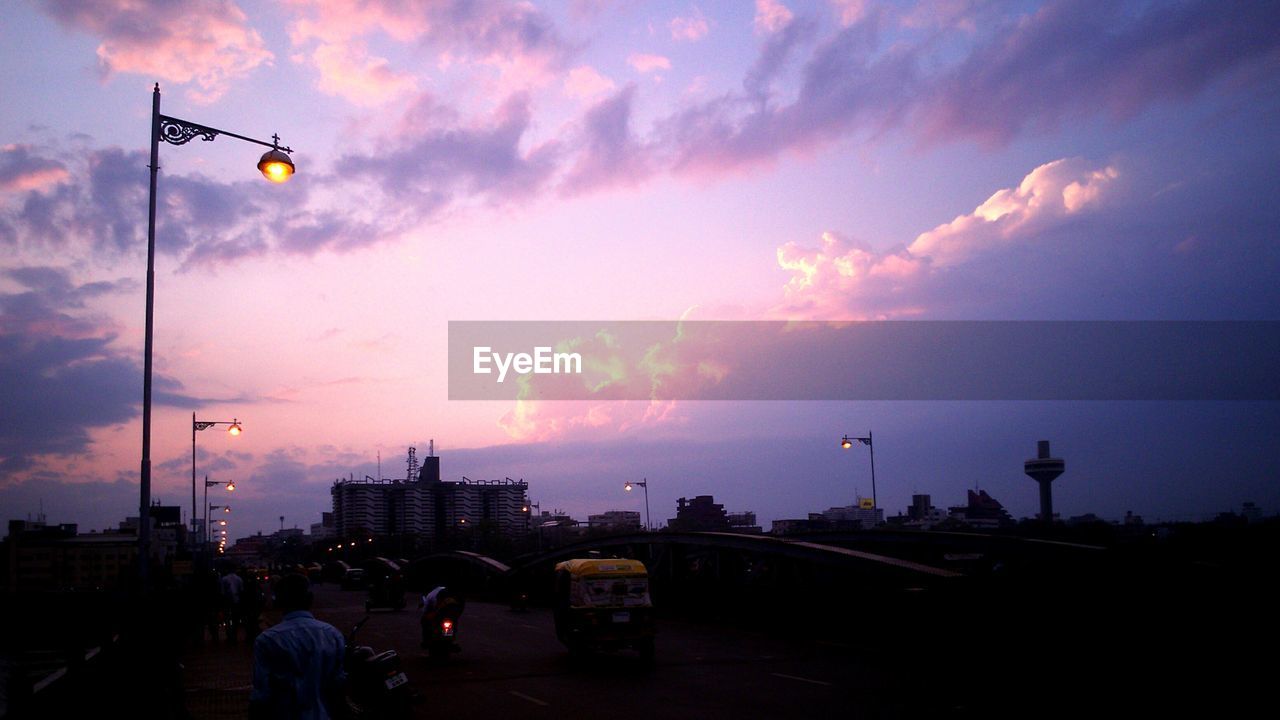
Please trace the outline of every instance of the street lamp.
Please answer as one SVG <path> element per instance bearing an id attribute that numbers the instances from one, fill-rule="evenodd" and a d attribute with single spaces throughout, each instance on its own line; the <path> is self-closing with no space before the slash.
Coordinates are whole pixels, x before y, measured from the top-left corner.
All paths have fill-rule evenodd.
<path id="1" fill-rule="evenodd" d="M 863 437 L 844 435 L 841 441 L 841 447 L 846 450 L 851 448 L 855 442 L 859 442 L 868 446 L 870 450 L 870 457 L 871 477 L 873 494 L 872 503 L 873 512 L 878 509 L 878 503 L 876 495 L 875 469 L 874 460 L 874 447 L 872 437 L 872 433 L 868 430 L 868 435 Z"/>
<path id="2" fill-rule="evenodd" d="M 155 237 L 160 140 L 176 145 L 183 145 L 198 136 L 204 141 L 213 141 L 219 134 L 272 148 L 259 159 L 258 167 L 265 177 L 276 182 L 287 180 L 296 170 L 287 154 L 293 151 L 288 147 L 280 148 L 278 135 L 274 135 L 271 143 L 160 114 L 160 86 L 156 83 L 153 90 L 150 146 L 148 228 L 142 427 L 142 454 L 140 466 L 139 573 L 140 588 L 145 590 L 149 583 L 151 478 L 151 425 L 155 266 Z M 194 475 L 193 471 L 193 516 L 195 509 Z"/>
<path id="3" fill-rule="evenodd" d="M 206 505 L 205 522 L 205 543 L 209 543 L 209 515 L 208 488 L 217 485 L 225 485 L 228 492 L 235 491 L 235 485 L 234 481 L 211 481 L 205 475 L 204 490 L 204 504 Z"/>
<path id="4" fill-rule="evenodd" d="M 635 483 L 629 482 L 625 483 L 624 488 L 625 492 L 631 492 L 636 485 L 645 489 L 645 505 L 646 509 L 645 514 L 645 527 L 646 531 L 651 531 L 649 505 L 647 489 L 647 477 L 641 481 Z"/>
<path id="5" fill-rule="evenodd" d="M 231 421 L 200 421 L 196 419 L 196 413 L 192 412 L 192 490 L 193 494 L 192 503 L 192 527 L 194 532 L 196 513 L 196 433 L 218 425 L 228 425 L 228 434 L 236 438 L 243 432 L 242 424 L 236 418 Z M 207 500 L 207 489 L 206 491 L 206 502 Z"/>

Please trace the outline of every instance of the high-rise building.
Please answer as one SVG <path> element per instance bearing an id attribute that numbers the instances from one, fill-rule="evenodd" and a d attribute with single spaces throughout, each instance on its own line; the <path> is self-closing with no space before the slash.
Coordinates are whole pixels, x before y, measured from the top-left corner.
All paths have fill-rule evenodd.
<path id="1" fill-rule="evenodd" d="M 492 527 L 498 534 L 510 537 L 529 532 L 527 485 L 523 480 L 471 480 L 464 477 L 460 483 L 440 480 L 439 457 L 431 455 L 422 459 L 415 479 L 393 480 L 385 479 L 337 480 L 332 487 L 333 525 L 337 537 L 413 535 L 429 540 L 445 538 L 453 531 L 470 527 Z"/>
<path id="2" fill-rule="evenodd" d="M 695 496 L 691 501 L 684 498 L 679 498 L 677 504 L 677 516 L 668 521 L 667 526 L 669 530 L 678 531 L 727 531 L 729 527 L 729 522 L 722 504 L 715 503 L 713 495 Z"/>

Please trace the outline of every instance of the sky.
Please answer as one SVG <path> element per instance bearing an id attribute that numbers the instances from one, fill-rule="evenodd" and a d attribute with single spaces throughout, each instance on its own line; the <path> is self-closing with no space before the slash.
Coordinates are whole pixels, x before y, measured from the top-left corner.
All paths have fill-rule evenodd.
<path id="1" fill-rule="evenodd" d="M 239 438 L 216 426 L 197 437 L 196 474 L 235 482 L 231 536 L 318 523 L 337 477 L 404 477 L 406 448 L 435 446 L 445 480 L 523 478 L 540 509 L 586 514 L 645 507 L 622 483 L 647 478 L 654 525 L 674 516 L 677 498 L 711 493 L 730 511 L 754 510 L 762 524 L 847 504 L 872 493 L 867 448 L 839 449 L 841 435 L 874 432 L 878 505 L 896 515 L 921 491 L 941 507 L 963 504 L 966 489 L 986 489 L 1019 518 L 1036 513 L 1038 492 L 1021 467 L 1045 438 L 1068 467 L 1054 487 L 1058 513 L 1201 520 L 1249 502 L 1280 512 L 1280 407 L 1276 401 L 450 401 L 447 354 L 449 321 L 806 320 L 1280 320 L 1280 206 L 1280 4 L 1210 2 L 759 0 L 754 2 L 251 0 L 15 0 L 0 7 L 0 446 L 0 505 L 6 520 L 36 515 L 98 531 L 138 512 L 151 91 L 159 82 L 162 114 L 291 147 L 298 174 L 281 186 L 265 182 L 253 167 L 264 148 L 227 137 L 159 148 L 152 498 L 191 508 L 191 419 L 243 422 Z"/>

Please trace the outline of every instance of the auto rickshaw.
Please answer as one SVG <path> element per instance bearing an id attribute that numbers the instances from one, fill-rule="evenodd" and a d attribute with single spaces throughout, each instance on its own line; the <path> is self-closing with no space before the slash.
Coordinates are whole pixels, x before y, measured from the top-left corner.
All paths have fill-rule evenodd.
<path id="1" fill-rule="evenodd" d="M 381 557 L 376 557 L 364 563 L 365 579 L 368 590 L 368 598 L 365 603 L 366 611 L 376 607 L 385 607 L 399 610 L 405 608 L 405 592 L 401 568 L 396 562 Z"/>
<path id="2" fill-rule="evenodd" d="M 573 653 L 632 648 L 648 661 L 653 659 L 655 630 L 646 567 L 638 560 L 593 558 L 569 560 L 556 564 L 554 615 L 557 637 Z"/>

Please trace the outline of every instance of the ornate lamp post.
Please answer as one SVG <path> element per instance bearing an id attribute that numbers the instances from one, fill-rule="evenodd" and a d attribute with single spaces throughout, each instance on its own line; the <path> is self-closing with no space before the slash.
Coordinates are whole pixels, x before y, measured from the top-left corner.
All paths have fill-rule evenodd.
<path id="1" fill-rule="evenodd" d="M 153 338 L 155 233 L 160 140 L 180 146 L 198 136 L 205 141 L 213 141 L 219 134 L 272 148 L 260 158 L 257 166 L 266 178 L 274 182 L 283 182 L 293 175 L 295 168 L 288 154 L 293 151 L 288 147 L 280 147 L 278 135 L 274 135 L 271 143 L 160 114 L 160 90 L 157 82 L 153 91 L 150 155 L 150 170 L 144 358 L 143 406 L 142 415 L 142 453 L 140 475 L 139 560 L 139 575 L 140 587 L 145 590 L 149 585 L 151 478 L 150 454 Z M 193 515 L 195 504 L 193 479 Z"/>
<path id="2" fill-rule="evenodd" d="M 873 512 L 878 509 L 878 503 L 876 495 L 875 469 L 874 460 L 874 447 L 872 438 L 872 434 L 869 430 L 867 437 L 861 437 L 845 435 L 841 441 L 841 447 L 846 450 L 851 448 L 854 442 L 859 442 L 868 446 L 870 450 L 870 458 L 871 476 L 873 495 L 872 502 Z"/>

